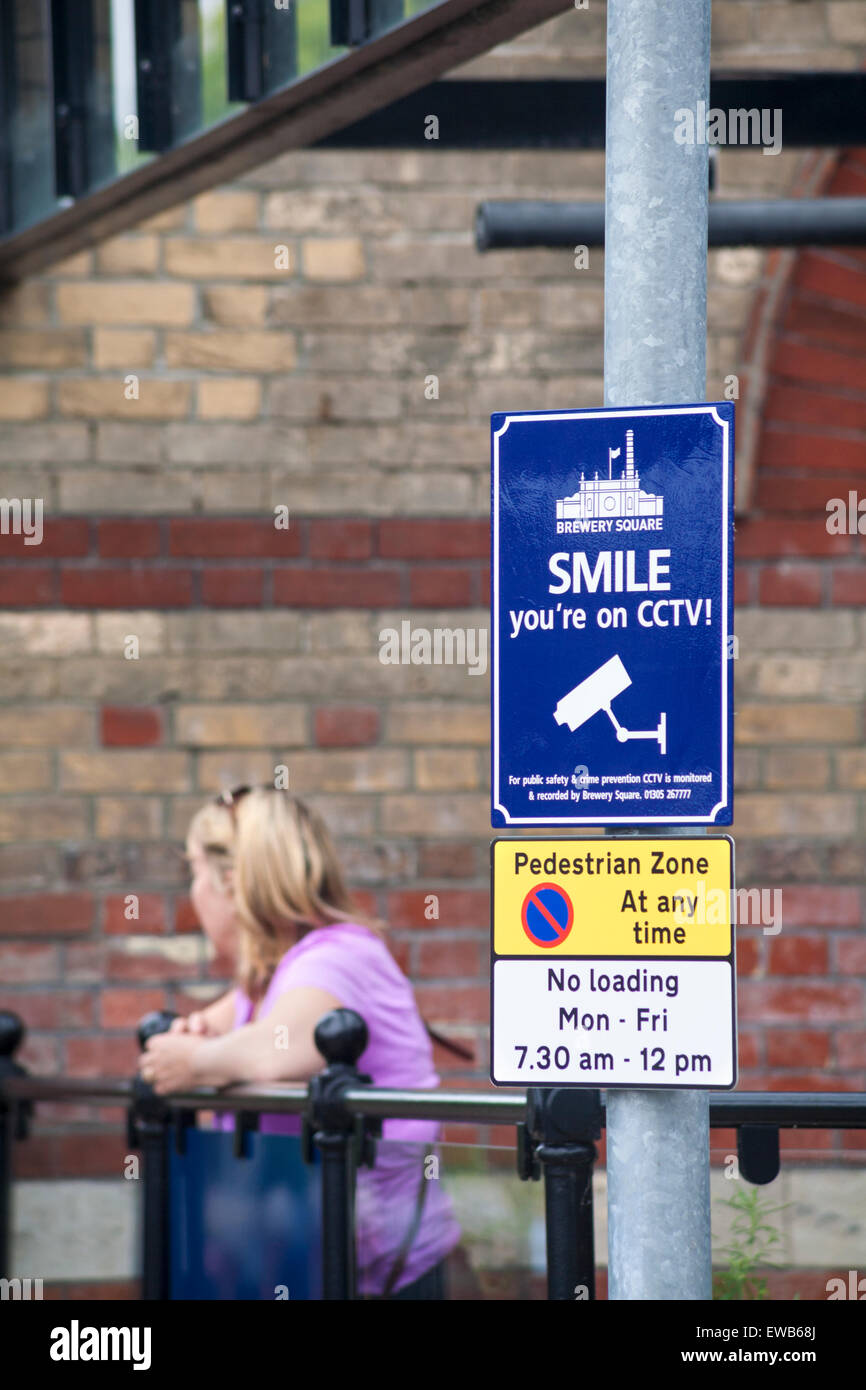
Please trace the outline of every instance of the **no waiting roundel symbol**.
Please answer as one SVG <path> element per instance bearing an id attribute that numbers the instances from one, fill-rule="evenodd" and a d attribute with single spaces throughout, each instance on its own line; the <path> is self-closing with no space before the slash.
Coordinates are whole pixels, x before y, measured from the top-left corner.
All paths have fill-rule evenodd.
<path id="1" fill-rule="evenodd" d="M 555 947 L 568 937 L 573 923 L 573 904 L 567 892 L 555 883 L 544 883 L 533 887 L 527 894 L 522 905 L 521 918 L 524 931 L 533 944 L 546 948 Z"/>

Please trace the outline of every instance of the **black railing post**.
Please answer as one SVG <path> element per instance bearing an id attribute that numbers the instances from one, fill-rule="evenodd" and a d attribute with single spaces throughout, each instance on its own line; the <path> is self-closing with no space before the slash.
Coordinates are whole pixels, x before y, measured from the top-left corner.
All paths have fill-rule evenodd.
<path id="1" fill-rule="evenodd" d="M 168 1136 L 172 1121 L 171 1112 L 164 1102 L 139 1075 L 132 1082 L 133 1094 L 128 1127 L 130 1147 L 139 1148 L 142 1156 L 142 1300 L 161 1301 L 170 1298 L 169 1149 Z M 137 1030 L 139 1045 L 143 1049 L 151 1036 L 167 1031 L 175 1015 L 164 1011 L 147 1014 L 141 1021 Z"/>
<path id="2" fill-rule="evenodd" d="M 26 1138 L 27 1125 L 32 1109 L 30 1102 L 10 1103 L 3 1094 L 2 1081 L 7 1077 L 27 1075 L 25 1069 L 14 1061 L 14 1055 L 24 1038 L 25 1028 L 20 1018 L 14 1013 L 0 1010 L 0 1278 L 8 1278 L 11 1246 L 11 1210 L 12 1154 L 14 1140 Z"/>
<path id="3" fill-rule="evenodd" d="M 315 1030 L 314 1040 L 327 1065 L 323 1072 L 310 1080 L 308 1115 L 305 1121 L 307 1133 L 322 1154 L 322 1295 L 324 1300 L 352 1300 L 355 1296 L 355 1241 L 354 1220 L 355 1170 L 358 1162 L 372 1164 L 374 1157 L 373 1139 L 381 1133 L 381 1121 L 366 1119 L 360 1127 L 343 1103 L 344 1091 L 372 1082 L 370 1077 L 359 1074 L 356 1064 L 368 1044 L 368 1031 L 363 1019 L 354 1011 L 342 1008 L 323 1016 Z"/>
<path id="4" fill-rule="evenodd" d="M 595 1275 L 592 1182 L 593 1165 L 597 1155 L 593 1140 L 601 1135 L 602 1111 L 599 1091 L 567 1088 L 530 1088 L 527 1092 L 527 1130 L 535 1157 L 539 1161 L 544 1176 L 549 1300 L 595 1299 Z"/>

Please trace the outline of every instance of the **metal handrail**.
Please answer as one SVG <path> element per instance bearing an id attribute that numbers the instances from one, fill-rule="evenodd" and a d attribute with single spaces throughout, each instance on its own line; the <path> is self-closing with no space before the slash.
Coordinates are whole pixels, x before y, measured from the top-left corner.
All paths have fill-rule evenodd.
<path id="1" fill-rule="evenodd" d="M 480 1124 L 513 1124 L 526 1122 L 526 1092 L 419 1090 L 379 1088 L 373 1086 L 346 1090 L 342 1098 L 347 1110 L 356 1115 L 384 1118 L 450 1121 Z M 798 1092 L 734 1092 L 710 1094 L 710 1127 L 724 1128 L 747 1124 L 766 1124 L 784 1128 L 866 1128 L 866 1092 L 824 1093 Z M 263 1087 L 245 1083 L 219 1089 L 201 1087 L 160 1097 L 169 1110 L 202 1109 L 225 1112 L 260 1112 L 301 1114 L 308 1108 L 309 1092 L 306 1084 Z M 129 1102 L 133 1099 L 132 1082 L 124 1080 L 26 1076 L 0 1078 L 0 1097 L 13 1101 L 76 1101 L 89 1100 Z"/>

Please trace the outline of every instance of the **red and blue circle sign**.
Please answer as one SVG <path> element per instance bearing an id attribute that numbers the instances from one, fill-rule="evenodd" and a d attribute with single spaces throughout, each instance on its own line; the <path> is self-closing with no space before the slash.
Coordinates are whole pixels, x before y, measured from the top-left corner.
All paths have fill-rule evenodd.
<path id="1" fill-rule="evenodd" d="M 569 934 L 573 923 L 573 905 L 569 895 L 562 887 L 554 883 L 542 883 L 534 886 L 527 894 L 522 905 L 521 918 L 524 931 L 532 944 L 546 948 L 555 947 L 565 940 Z"/>

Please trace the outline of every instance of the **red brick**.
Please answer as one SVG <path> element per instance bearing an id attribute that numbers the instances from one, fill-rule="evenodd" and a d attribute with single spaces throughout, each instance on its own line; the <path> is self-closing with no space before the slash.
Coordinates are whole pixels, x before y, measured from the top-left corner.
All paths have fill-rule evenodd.
<path id="1" fill-rule="evenodd" d="M 288 529 L 277 529 L 271 520 L 255 520 L 179 519 L 171 521 L 169 531 L 169 553 L 174 556 L 238 558 L 297 557 L 301 552 L 300 528 L 290 525 Z"/>
<path id="2" fill-rule="evenodd" d="M 866 572 L 861 568 L 844 568 L 836 567 L 832 573 L 832 600 L 834 604 L 862 606 L 866 602 Z"/>
<path id="3" fill-rule="evenodd" d="M 759 576 L 759 602 L 765 605 L 820 606 L 822 599 L 823 577 L 821 569 L 815 566 L 806 566 L 792 561 L 775 567 L 763 566 Z"/>
<path id="4" fill-rule="evenodd" d="M 487 1023 L 489 1019 L 489 990 L 487 986 L 469 986 L 449 984 L 444 986 L 428 985 L 416 987 L 415 994 L 419 1010 L 423 1018 L 434 1024 L 438 1021 Z"/>
<path id="5" fill-rule="evenodd" d="M 158 522 L 135 518 L 134 520 L 107 520 L 99 522 L 99 552 L 102 557 L 117 559 L 148 558 L 156 556 L 160 553 L 160 534 Z"/>
<path id="6" fill-rule="evenodd" d="M 826 973 L 828 966 L 828 945 L 826 939 L 820 936 L 794 935 L 783 934 L 770 940 L 769 970 L 771 975 L 813 975 Z"/>
<path id="7" fill-rule="evenodd" d="M 866 1067 L 866 1030 L 849 1031 L 840 1029 L 836 1034 L 836 1046 L 839 1065 L 846 1068 L 861 1067 Z"/>
<path id="8" fill-rule="evenodd" d="M 784 334 L 786 339 L 791 335 L 828 348 L 856 352 L 860 350 L 863 342 L 862 315 L 848 312 L 844 306 L 838 303 L 833 304 L 811 293 L 797 290 L 792 296 L 788 312 L 784 320 Z"/>
<path id="9" fill-rule="evenodd" d="M 741 606 L 749 605 L 755 601 L 754 592 L 754 569 L 746 570 L 738 567 L 735 569 L 734 582 L 734 601 L 736 605 Z"/>
<path id="10" fill-rule="evenodd" d="M 862 985 L 854 983 L 829 983 L 801 984 L 743 981 L 739 985 L 739 1016 L 746 1022 L 764 1023 L 800 1021 L 819 1024 L 862 1020 L 864 1001 Z"/>
<path id="11" fill-rule="evenodd" d="M 201 927 L 189 898 L 176 898 L 174 902 L 174 924 L 176 933 L 186 933 L 200 931 Z"/>
<path id="12" fill-rule="evenodd" d="M 839 940 L 836 944 L 836 955 L 838 972 L 845 976 L 866 976 L 866 938 L 859 935 L 853 938 Z"/>
<path id="13" fill-rule="evenodd" d="M 473 575 L 469 570 L 446 568 L 416 568 L 410 570 L 410 603 L 414 606 L 437 607 L 470 606 L 473 602 Z"/>
<path id="14" fill-rule="evenodd" d="M 194 962 L 178 962 L 155 952 L 151 955 L 127 954 L 121 951 L 109 950 L 105 958 L 105 978 L 112 981 L 159 982 L 197 978 L 199 974 L 198 964 Z"/>
<path id="15" fill-rule="evenodd" d="M 145 707 L 104 706 L 101 710 L 100 723 L 102 746 L 152 746 L 160 743 L 163 735 L 162 715 L 159 710 Z"/>
<path id="16" fill-rule="evenodd" d="M 849 553 L 850 541 L 848 535 L 830 535 L 826 528 L 826 512 L 822 511 L 814 520 L 768 519 L 747 520 L 738 524 L 736 532 L 736 553 L 739 560 L 754 558 L 775 558 L 787 556 L 818 556 Z"/>
<path id="17" fill-rule="evenodd" d="M 227 607 L 260 607 L 263 599 L 263 572 L 258 569 L 239 569 L 206 570 L 202 576 L 202 601 L 207 605 Z"/>
<path id="18" fill-rule="evenodd" d="M 463 520 L 447 518 L 442 520 L 384 520 L 379 523 L 378 538 L 378 553 L 384 557 L 414 559 L 460 559 L 473 558 L 488 559 L 490 551 L 490 535 L 488 522 L 480 520 Z"/>
<path id="19" fill-rule="evenodd" d="M 60 961 L 58 948 L 53 945 L 15 941 L 9 941 L 0 945 L 0 980 L 9 985 L 40 983 L 60 980 Z M 3 908 L 3 900 L 0 898 L 0 915 Z"/>
<path id="20" fill-rule="evenodd" d="M 485 889 L 437 890 L 439 916 L 438 921 L 428 919 L 424 916 L 426 891 L 405 890 L 390 892 L 387 898 L 387 915 L 389 924 L 393 927 L 421 928 L 438 926 L 451 928 L 470 927 L 480 928 L 489 926 L 489 892 Z"/>
<path id="21" fill-rule="evenodd" d="M 43 1296 L 45 1301 L 73 1302 L 88 1301 L 139 1301 L 142 1297 L 140 1280 L 77 1280 L 73 1281 L 63 1280 L 56 1283 L 47 1280 L 43 1285 Z"/>
<path id="22" fill-rule="evenodd" d="M 116 608 L 168 608 L 189 606 L 192 598 L 192 574 L 184 570 L 149 569 L 143 570 L 101 568 L 84 570 L 66 570 L 62 577 L 61 591 L 62 603 L 73 607 Z"/>
<path id="23" fill-rule="evenodd" d="M 76 1177 L 118 1177 L 122 1174 L 125 1157 L 129 1151 L 125 1133 L 107 1133 L 90 1129 L 90 1132 L 62 1134 L 33 1134 L 26 1143 L 16 1146 L 15 1163 L 15 1176 L 20 1179 L 52 1179 Z"/>
<path id="24" fill-rule="evenodd" d="M 773 1029 L 766 1032 L 766 1048 L 767 1064 L 772 1067 L 826 1067 L 830 1059 L 831 1033 L 824 1031 L 798 1029 L 794 1030 L 783 1030 Z"/>
<path id="25" fill-rule="evenodd" d="M 863 446 L 858 440 L 818 434 L 767 429 L 763 434 L 758 463 L 759 468 L 774 470 L 802 469 L 818 473 L 856 471 L 862 466 Z"/>
<path id="26" fill-rule="evenodd" d="M 369 558 L 373 552 L 373 528 L 371 522 L 363 520 L 319 520 L 310 522 L 309 553 L 312 559 L 343 560 L 361 560 Z"/>
<path id="27" fill-rule="evenodd" d="M 70 1038 L 65 1041 L 65 1069 L 67 1074 L 74 1077 L 132 1077 L 137 1071 L 139 1049 L 136 1038 L 131 1037 L 96 1037 Z"/>
<path id="28" fill-rule="evenodd" d="M 419 943 L 416 961 L 416 974 L 421 977 L 447 978 L 460 977 L 475 978 L 487 972 L 487 953 L 478 940 L 424 940 Z"/>
<path id="29" fill-rule="evenodd" d="M 353 888 L 350 895 L 353 909 L 372 918 L 381 919 L 381 912 L 377 893 L 367 889 Z"/>
<path id="30" fill-rule="evenodd" d="M 108 1029 L 121 1029 L 128 1032 L 134 1032 L 142 1017 L 152 1011 L 166 1009 L 166 993 L 164 989 L 120 989 L 108 988 L 103 991 L 100 1002 L 101 1008 L 101 1027 Z"/>
<path id="31" fill-rule="evenodd" d="M 787 385 L 773 387 L 768 393 L 763 419 L 774 424 L 813 424 L 823 427 L 831 425 L 834 430 L 848 429 L 857 430 L 866 429 L 866 401 L 827 392 L 809 391 Z M 866 329 L 862 329 L 863 337 L 866 341 Z"/>
<path id="32" fill-rule="evenodd" d="M 0 606 L 12 607 L 33 606 L 55 603 L 55 571 L 51 568 L 34 565 L 26 568 L 0 567 Z"/>
<path id="33" fill-rule="evenodd" d="M 28 1030 L 33 1029 L 55 1030 L 59 1029 L 92 1028 L 95 1024 L 95 995 L 82 990 L 26 991 L 17 990 L 0 990 L 0 1010 L 9 1010 L 18 1014 Z"/>
<path id="34" fill-rule="evenodd" d="M 158 934 L 166 932 L 164 903 L 161 895 L 153 893 L 141 893 L 135 895 L 138 899 L 138 919 L 129 919 L 124 915 L 126 907 L 126 898 L 131 895 L 110 895 L 105 898 L 103 906 L 103 929 L 106 934 L 113 935 L 148 934 L 153 933 Z"/>
<path id="35" fill-rule="evenodd" d="M 866 1150 L 866 1131 L 843 1131 L 841 1137 L 843 1150 L 851 1150 L 862 1151 Z"/>
<path id="36" fill-rule="evenodd" d="M 831 253 L 806 248 L 799 253 L 794 274 L 794 282 L 798 287 L 815 292 L 826 298 L 840 301 L 845 304 L 866 307 L 866 274 L 850 265 L 843 264 Z"/>
<path id="37" fill-rule="evenodd" d="M 822 524 L 826 525 L 827 503 L 832 497 L 847 499 L 850 488 L 856 490 L 863 477 L 855 474 L 806 478 L 773 474 L 759 477 L 757 489 L 757 504 L 766 512 L 807 512 L 815 519 L 822 518 Z"/>
<path id="38" fill-rule="evenodd" d="M 44 520 L 42 538 L 38 546 L 27 542 L 28 538 L 21 534 L 0 534 L 0 558 L 12 555 L 33 559 L 37 554 L 40 559 L 59 557 L 85 557 L 90 551 L 90 523 L 85 520 L 64 518 Z"/>
<path id="39" fill-rule="evenodd" d="M 812 1072 L 776 1073 L 766 1079 L 767 1084 L 756 1089 L 765 1089 L 777 1092 L 856 1092 L 859 1088 L 858 1079 L 820 1071 Z"/>
<path id="40" fill-rule="evenodd" d="M 324 747 L 346 747 L 370 745 L 378 741 L 380 733 L 380 716 L 376 709 L 368 707 L 346 707 L 318 708 L 315 712 L 315 740 L 317 745 Z"/>
<path id="41" fill-rule="evenodd" d="M 94 910 L 94 899 L 89 893 L 59 892 L 0 898 L 0 933 L 8 935 L 38 935 L 45 936 L 86 934 L 92 929 Z"/>
<path id="42" fill-rule="evenodd" d="M 808 1132 L 784 1129 L 779 1131 L 780 1149 L 786 1154 L 786 1161 L 792 1155 L 810 1156 L 813 1151 L 818 1152 L 831 1151 L 836 1148 L 837 1140 L 837 1132 L 824 1130 L 809 1130 Z"/>
<path id="43" fill-rule="evenodd" d="M 401 575 L 395 572 L 360 569 L 344 570 L 309 569 L 275 572 L 274 577 L 274 599 L 276 603 L 294 606 L 319 608 L 326 607 L 374 608 L 397 606 L 401 601 Z"/>
<path id="44" fill-rule="evenodd" d="M 736 958 L 737 974 L 744 977 L 752 975 L 757 971 L 761 963 L 761 956 L 760 941 L 754 937 L 744 937 L 740 935 L 737 940 L 736 947 Z"/>
<path id="45" fill-rule="evenodd" d="M 759 1065 L 761 1058 L 761 1043 L 763 1035 L 756 1032 L 750 1032 L 741 1030 L 737 1039 L 739 1064 L 741 1069 Z M 716 1143 L 716 1134 L 712 1137 Z"/>
<path id="46" fill-rule="evenodd" d="M 855 352 L 851 354 L 799 344 L 785 337 L 777 343 L 773 360 L 773 372 L 775 376 L 803 381 L 810 385 L 822 382 L 837 388 L 864 391 L 864 368 L 862 356 Z"/>
<path id="47" fill-rule="evenodd" d="M 418 851 L 418 878 L 435 880 L 440 878 L 457 879 L 476 878 L 478 866 L 478 857 L 475 845 L 465 842 L 444 842 L 421 844 Z"/>
<path id="48" fill-rule="evenodd" d="M 855 164 L 852 159 L 847 158 L 834 174 L 829 191 L 835 197 L 866 197 L 866 169 Z"/>
<path id="49" fill-rule="evenodd" d="M 858 927 L 861 923 L 861 893 L 859 887 L 837 886 L 817 884 L 790 884 L 783 887 L 783 919 L 785 928 L 792 926 L 808 926 Z"/>
<path id="50" fill-rule="evenodd" d="M 411 972 L 410 965 L 410 943 L 405 940 L 398 941 L 390 938 L 387 943 L 389 951 L 398 966 L 405 976 L 409 976 Z"/>

